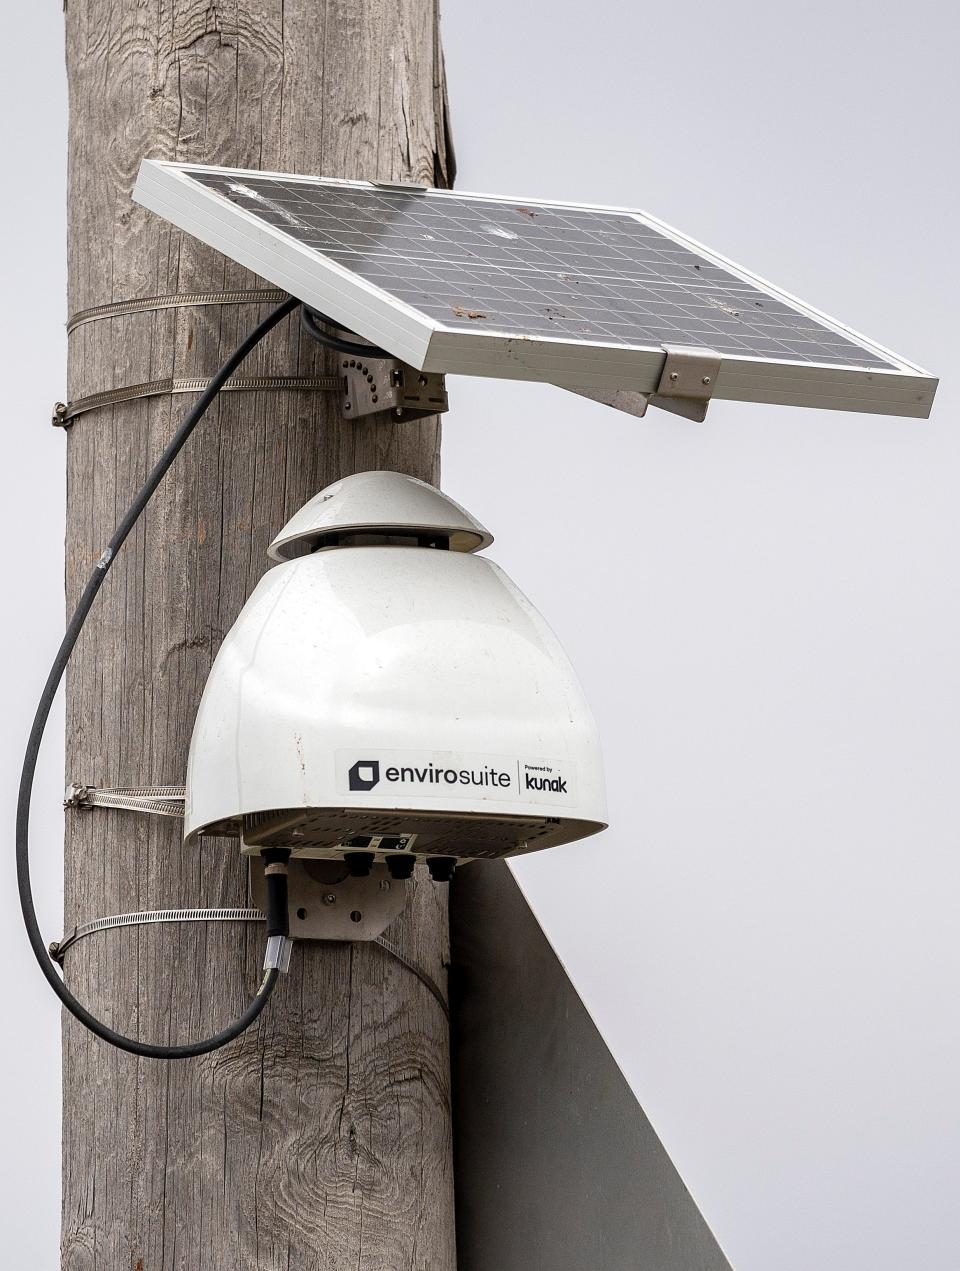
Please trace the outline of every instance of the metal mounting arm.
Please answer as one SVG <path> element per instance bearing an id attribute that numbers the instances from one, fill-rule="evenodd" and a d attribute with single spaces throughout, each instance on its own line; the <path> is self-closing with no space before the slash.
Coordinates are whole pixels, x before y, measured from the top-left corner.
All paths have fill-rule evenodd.
<path id="1" fill-rule="evenodd" d="M 703 422 L 715 388 L 721 365 L 721 356 L 712 350 L 696 347 L 664 345 L 665 357 L 657 388 L 651 393 L 626 390 L 601 390 L 575 387 L 571 391 L 639 418 L 644 416 L 650 404 L 697 422 Z"/>

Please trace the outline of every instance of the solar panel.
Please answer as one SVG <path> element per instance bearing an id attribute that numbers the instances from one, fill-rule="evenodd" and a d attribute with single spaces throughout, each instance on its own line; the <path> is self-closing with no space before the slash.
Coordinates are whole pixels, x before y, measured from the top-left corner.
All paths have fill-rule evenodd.
<path id="1" fill-rule="evenodd" d="M 920 416 L 930 413 L 937 380 L 916 367 L 650 217 L 632 210 L 149 161 L 143 162 L 134 198 L 180 227 L 419 369 L 535 380 L 600 391 L 656 392 L 669 346 L 710 350 L 721 358 L 713 397 Z"/>

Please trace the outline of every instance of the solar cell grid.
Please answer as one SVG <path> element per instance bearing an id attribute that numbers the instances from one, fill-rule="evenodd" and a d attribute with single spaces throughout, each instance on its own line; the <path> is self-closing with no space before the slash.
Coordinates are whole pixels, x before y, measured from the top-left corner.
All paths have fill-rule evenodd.
<path id="1" fill-rule="evenodd" d="M 699 344 L 728 356 L 755 356 L 860 368 L 895 369 L 894 364 L 681 244 L 632 213 L 511 202 L 450 194 L 432 194 L 200 169 L 191 173 L 192 179 L 451 330 L 493 332 L 510 337 L 540 337 L 656 348 L 663 344 Z"/>

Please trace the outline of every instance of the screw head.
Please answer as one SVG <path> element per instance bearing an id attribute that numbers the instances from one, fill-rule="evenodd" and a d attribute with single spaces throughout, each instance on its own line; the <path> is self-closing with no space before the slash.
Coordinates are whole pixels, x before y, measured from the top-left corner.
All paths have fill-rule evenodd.
<path id="1" fill-rule="evenodd" d="M 704 386 L 711 384 L 711 376 L 705 376 L 701 379 Z"/>
<path id="2" fill-rule="evenodd" d="M 336 903 L 337 898 L 334 893 L 327 893 L 323 895 L 323 900 L 325 904 L 330 905 Z"/>
<path id="3" fill-rule="evenodd" d="M 671 382 L 675 382 L 679 380 L 679 373 L 674 371 L 669 374 L 669 378 Z"/>

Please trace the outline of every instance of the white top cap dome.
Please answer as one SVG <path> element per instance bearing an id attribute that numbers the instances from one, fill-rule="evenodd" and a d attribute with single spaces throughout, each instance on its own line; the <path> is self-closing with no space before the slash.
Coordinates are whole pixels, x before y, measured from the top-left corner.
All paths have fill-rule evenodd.
<path id="1" fill-rule="evenodd" d="M 294 515 L 270 545 L 267 556 L 276 561 L 290 559 L 309 549 L 328 534 L 345 532 L 420 533 L 448 536 L 450 551 L 475 552 L 492 544 L 493 536 L 456 502 L 428 483 L 394 471 L 369 471 L 345 477 L 322 490 Z"/>

